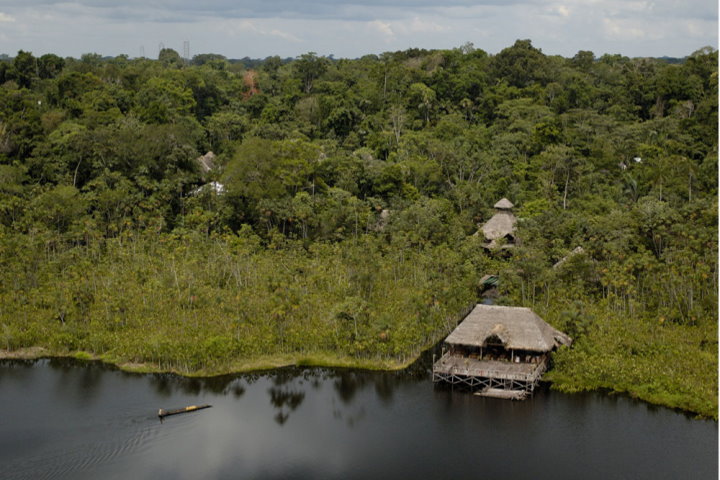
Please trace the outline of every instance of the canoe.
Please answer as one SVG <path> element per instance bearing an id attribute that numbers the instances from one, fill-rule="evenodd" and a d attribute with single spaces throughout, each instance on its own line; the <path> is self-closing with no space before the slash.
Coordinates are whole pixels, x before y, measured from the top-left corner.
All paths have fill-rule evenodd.
<path id="1" fill-rule="evenodd" d="M 210 408 L 212 405 L 201 405 L 197 406 L 193 405 L 182 408 L 178 409 L 167 410 L 163 409 L 159 409 L 158 413 L 158 417 L 162 419 L 164 417 L 178 414 L 187 413 L 203 409 Z"/>

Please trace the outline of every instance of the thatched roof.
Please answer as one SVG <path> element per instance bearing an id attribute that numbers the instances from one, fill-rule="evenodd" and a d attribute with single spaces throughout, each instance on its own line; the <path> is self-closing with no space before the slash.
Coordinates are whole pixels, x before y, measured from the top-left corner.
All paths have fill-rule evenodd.
<path id="1" fill-rule="evenodd" d="M 384 231 L 384 230 L 388 223 L 391 215 L 391 209 L 382 209 L 380 212 L 379 217 L 373 227 L 372 226 L 373 230 L 380 232 Z"/>
<path id="2" fill-rule="evenodd" d="M 516 227 L 517 219 L 511 212 L 500 210 L 492 218 L 481 227 L 486 239 L 491 241 L 499 239 L 509 235 L 513 238 Z"/>
<path id="3" fill-rule="evenodd" d="M 506 198 L 502 198 L 501 200 L 497 202 L 494 206 L 494 208 L 499 209 L 511 209 L 515 206 Z"/>
<path id="4" fill-rule="evenodd" d="M 498 210 L 481 228 L 486 239 L 489 241 L 488 248 L 496 248 L 498 243 L 497 240 L 508 236 L 514 239 L 514 233 L 516 229 L 517 219 L 510 210 L 514 205 L 506 198 L 503 198 L 493 206 Z"/>
<path id="5" fill-rule="evenodd" d="M 478 304 L 458 326 L 445 340 L 447 344 L 477 347 L 485 346 L 488 338 L 495 336 L 503 343 L 506 349 L 548 352 L 561 345 L 568 345 L 573 341 L 569 336 L 554 328 L 543 320 L 529 308 L 488 305 Z"/>
<path id="6" fill-rule="evenodd" d="M 206 154 L 199 157 L 195 160 L 200 168 L 202 173 L 206 173 L 213 169 L 215 165 L 214 161 L 216 156 L 212 151 L 208 151 Z"/>

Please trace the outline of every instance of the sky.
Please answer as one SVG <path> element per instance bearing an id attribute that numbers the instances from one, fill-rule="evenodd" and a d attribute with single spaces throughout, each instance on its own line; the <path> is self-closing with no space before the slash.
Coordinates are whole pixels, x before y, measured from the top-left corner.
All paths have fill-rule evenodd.
<path id="1" fill-rule="evenodd" d="M 190 56 L 202 53 L 216 53 L 231 58 L 295 57 L 308 52 L 339 58 L 352 58 L 411 48 L 444 49 L 460 47 L 469 42 L 492 55 L 510 46 L 518 39 L 529 39 L 546 54 L 571 57 L 581 50 L 590 50 L 598 56 L 608 53 L 636 57 L 657 56 L 683 57 L 705 46 L 718 47 L 718 0 L 314 0 L 308 1 L 274 0 L 0 0 L 0 52 L 13 56 L 20 50 L 30 51 L 37 56 L 48 53 L 79 58 L 83 53 L 97 53 L 103 56 L 128 55 L 156 58 L 161 44 L 183 55 L 185 42 L 189 44 Z"/>

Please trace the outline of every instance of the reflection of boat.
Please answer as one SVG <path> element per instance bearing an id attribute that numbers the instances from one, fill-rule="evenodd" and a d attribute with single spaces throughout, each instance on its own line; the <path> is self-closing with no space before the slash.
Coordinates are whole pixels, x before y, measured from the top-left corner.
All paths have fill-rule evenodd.
<path id="1" fill-rule="evenodd" d="M 184 408 L 169 410 L 159 409 L 158 413 L 158 417 L 163 418 L 167 416 L 191 412 L 203 409 L 210 408 L 212 405 L 201 405 L 197 406 L 193 405 L 194 406 L 189 406 Z"/>

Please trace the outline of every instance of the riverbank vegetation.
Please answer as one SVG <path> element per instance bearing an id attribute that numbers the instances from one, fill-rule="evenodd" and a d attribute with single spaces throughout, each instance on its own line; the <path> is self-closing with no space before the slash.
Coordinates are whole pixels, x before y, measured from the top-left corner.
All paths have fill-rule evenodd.
<path id="1" fill-rule="evenodd" d="M 247 66 L 216 55 L 199 55 L 188 61 L 165 49 L 157 60 L 86 56 L 76 59 L 23 52 L 0 62 L 0 349 L 10 352 L 37 346 L 52 354 L 78 354 L 187 374 L 211 374 L 283 363 L 401 367 L 444 336 L 478 298 L 477 281 L 488 272 L 501 275 L 499 303 L 528 306 L 576 339 L 573 347 L 557 352 L 550 378 L 561 391 L 607 388 L 717 419 L 717 51 L 706 47 L 677 64 L 581 51 L 572 58 L 548 56 L 523 40 L 493 56 L 467 45 L 450 51 L 410 50 L 351 60 L 325 58 L 309 53 L 290 61 L 272 57 Z M 504 196 L 516 203 L 520 243 L 510 256 L 484 250 L 476 228 L 492 215 L 492 205 Z"/>

